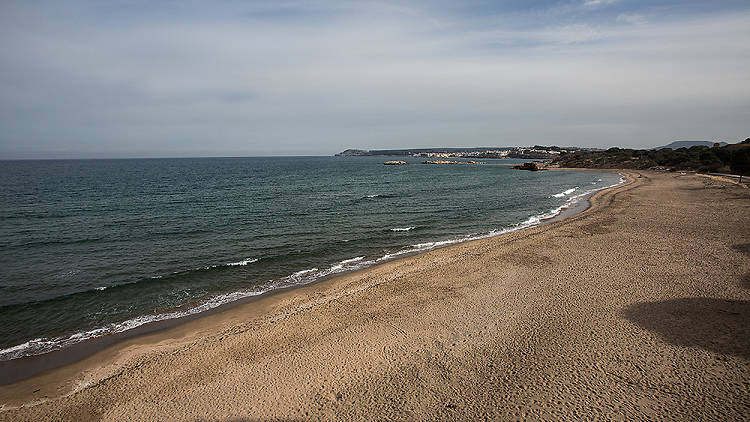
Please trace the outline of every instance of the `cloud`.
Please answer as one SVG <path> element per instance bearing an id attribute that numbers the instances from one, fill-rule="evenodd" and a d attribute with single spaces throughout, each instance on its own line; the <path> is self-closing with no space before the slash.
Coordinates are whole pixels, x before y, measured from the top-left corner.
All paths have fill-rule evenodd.
<path id="1" fill-rule="evenodd" d="M 644 25 L 648 22 L 646 18 L 642 15 L 638 14 L 619 14 L 616 19 L 617 22 L 625 23 L 633 25 Z"/>
<path id="2" fill-rule="evenodd" d="M 129 10 L 101 15 L 90 10 L 69 16 L 23 8 L 12 18 L 0 18 L 0 37 L 0 156 L 62 156 L 100 155 L 135 156 L 297 154 L 329 154 L 348 147 L 375 148 L 430 146 L 514 145 L 540 142 L 591 145 L 656 145 L 679 137 L 744 139 L 745 119 L 750 106 L 750 47 L 746 46 L 748 11 L 658 21 L 658 25 L 611 25 L 615 20 L 630 23 L 611 15 L 604 21 L 565 22 L 560 17 L 541 22 L 537 12 L 500 14 L 494 20 L 414 5 L 341 6 L 336 3 L 302 1 L 277 9 L 254 5 L 250 11 L 187 11 L 165 17 L 131 15 Z"/>
<path id="3" fill-rule="evenodd" d="M 619 0 L 587 0 L 583 3 L 585 7 L 597 7 L 609 5 L 616 3 Z"/>

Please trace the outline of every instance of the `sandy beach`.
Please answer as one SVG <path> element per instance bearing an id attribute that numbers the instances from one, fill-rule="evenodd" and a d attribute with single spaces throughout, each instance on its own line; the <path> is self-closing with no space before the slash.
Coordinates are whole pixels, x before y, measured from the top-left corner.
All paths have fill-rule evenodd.
<path id="1" fill-rule="evenodd" d="M 264 298 L 154 334 L 125 341 L 75 363 L 11 385 L 0 386 L 0 420 L 212 420 L 708 420 L 746 420 L 750 414 L 750 189 L 720 180 L 679 173 L 627 172 L 629 183 L 593 196 L 588 211 L 552 224 L 435 250 Z"/>

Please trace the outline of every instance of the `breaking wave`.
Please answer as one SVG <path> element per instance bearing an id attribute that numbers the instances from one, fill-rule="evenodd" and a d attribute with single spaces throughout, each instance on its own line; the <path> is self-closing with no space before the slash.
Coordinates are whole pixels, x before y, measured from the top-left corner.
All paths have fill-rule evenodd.
<path id="1" fill-rule="evenodd" d="M 567 195 L 569 195 L 576 191 L 578 188 L 579 187 L 574 187 L 557 194 L 553 194 L 552 197 L 559 198 L 561 198 Z"/>

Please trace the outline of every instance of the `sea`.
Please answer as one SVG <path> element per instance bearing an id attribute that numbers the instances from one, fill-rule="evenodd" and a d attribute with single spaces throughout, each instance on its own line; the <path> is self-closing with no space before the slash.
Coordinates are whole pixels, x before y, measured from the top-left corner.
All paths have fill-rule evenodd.
<path id="1" fill-rule="evenodd" d="M 125 332 L 146 324 L 199 314 L 233 302 L 280 289 L 299 286 L 411 254 L 469 240 L 492 236 L 537 225 L 585 198 L 587 194 L 623 182 L 620 174 L 584 171 L 519 171 L 508 166 L 521 160 L 488 160 L 487 165 L 425 165 L 422 158 L 404 158 L 409 165 L 385 166 L 385 157 L 255 157 L 239 158 L 0 161 L 0 361 L 53 352 L 90 339 Z"/>

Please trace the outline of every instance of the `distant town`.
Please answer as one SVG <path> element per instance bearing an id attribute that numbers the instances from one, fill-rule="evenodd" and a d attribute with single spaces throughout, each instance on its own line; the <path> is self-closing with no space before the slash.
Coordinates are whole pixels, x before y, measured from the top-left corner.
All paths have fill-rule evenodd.
<path id="1" fill-rule="evenodd" d="M 496 159 L 511 158 L 534 159 L 552 159 L 558 157 L 562 153 L 585 150 L 590 151 L 597 150 L 592 148 L 545 146 L 536 145 L 532 147 L 489 147 L 467 148 L 434 148 L 412 149 L 374 150 L 349 149 L 334 155 L 339 156 L 403 156 L 437 158 L 473 158 Z"/>

